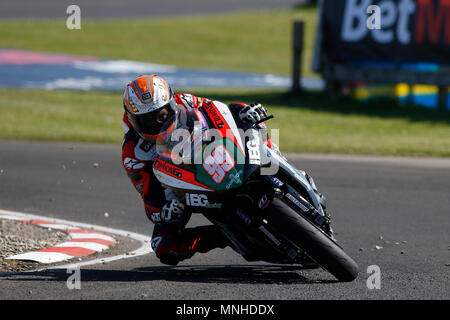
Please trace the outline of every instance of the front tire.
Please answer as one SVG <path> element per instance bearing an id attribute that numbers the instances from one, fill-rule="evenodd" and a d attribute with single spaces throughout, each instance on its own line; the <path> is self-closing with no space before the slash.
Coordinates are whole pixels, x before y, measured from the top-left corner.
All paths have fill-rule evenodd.
<path id="1" fill-rule="evenodd" d="M 358 276 L 359 268 L 355 261 L 345 253 L 341 247 L 340 247 L 323 232 L 308 221 L 290 207 L 279 198 L 274 198 L 272 203 L 266 211 L 266 216 L 268 224 L 284 235 L 298 246 L 305 251 L 308 256 L 333 275 L 340 281 L 347 282 L 353 281 Z"/>

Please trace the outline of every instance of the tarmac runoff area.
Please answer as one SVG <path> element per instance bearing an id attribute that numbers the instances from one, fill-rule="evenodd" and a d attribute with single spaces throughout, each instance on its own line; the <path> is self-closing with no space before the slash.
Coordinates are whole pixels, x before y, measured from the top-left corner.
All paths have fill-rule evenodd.
<path id="1" fill-rule="evenodd" d="M 57 224 L 68 224 L 102 233 L 115 238 L 118 244 L 103 252 L 63 262 L 57 266 L 40 264 L 46 272 L 7 273 L 1 275 L 0 299 L 17 298 L 61 299 L 185 299 L 190 296 L 199 299 L 445 299 L 450 298 L 448 266 L 450 266 L 448 232 L 450 225 L 448 210 L 450 206 L 449 190 L 450 172 L 449 159 L 429 158 L 294 154 L 285 154 L 292 164 L 312 175 L 319 189 L 326 197 L 337 239 L 342 247 L 360 266 L 361 274 L 354 282 L 343 284 L 337 283 L 330 274 L 322 270 L 302 270 L 297 267 L 274 265 L 259 262 L 247 263 L 231 249 L 214 250 L 206 254 L 199 254 L 175 267 L 162 265 L 151 250 L 152 225 L 145 216 L 142 201 L 122 168 L 120 145 L 106 145 L 66 143 L 0 141 L 0 208 L 19 213 L 21 219 L 49 220 Z M 81 268 L 82 286 L 81 291 L 67 290 L 68 267 Z M 381 289 L 368 289 L 366 283 L 369 267 L 378 266 L 381 272 Z M 192 227 L 209 223 L 200 215 L 193 215 L 189 223 Z M 123 250 L 128 234 L 135 237 L 134 242 Z"/>

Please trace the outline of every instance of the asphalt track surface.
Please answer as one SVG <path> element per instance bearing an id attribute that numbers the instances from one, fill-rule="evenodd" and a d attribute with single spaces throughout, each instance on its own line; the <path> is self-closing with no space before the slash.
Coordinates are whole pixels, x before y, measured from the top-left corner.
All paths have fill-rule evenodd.
<path id="1" fill-rule="evenodd" d="M 271 9 L 293 7 L 303 1 L 299 0 L 196 0 L 129 0 L 125 1 L 121 0 L 79 0 L 75 1 L 69 0 L 24 0 L 6 1 L 0 2 L 0 18 L 56 18 L 67 19 L 66 8 L 72 4 L 77 4 L 81 10 L 82 18 L 94 18 L 96 19 L 107 18 L 148 17 L 190 15 L 231 12 L 235 11 L 260 9 L 265 10 Z"/>
<path id="2" fill-rule="evenodd" d="M 81 290 L 69 290 L 66 283 L 69 276 L 65 270 L 4 275 L 0 276 L 0 299 L 159 299 L 168 300 L 199 299 L 288 300 L 311 299 L 450 299 L 449 277 L 450 247 L 448 232 L 450 225 L 450 161 L 437 159 L 420 160 L 416 159 L 307 155 L 289 155 L 292 163 L 312 174 L 322 192 L 326 195 L 339 242 L 358 263 L 361 269 L 359 277 L 351 283 L 340 283 L 322 269 L 304 270 L 294 267 L 246 261 L 229 248 L 196 255 L 174 267 L 162 265 L 153 254 L 81 268 Z M 142 202 L 121 167 L 120 146 L 112 146 L 66 143 L 0 142 L 0 208 L 25 212 L 51 217 L 121 229 L 151 236 L 152 225 L 145 217 Z M 381 288 L 369 290 L 366 283 L 367 267 L 375 264 L 381 269 Z M 202 216 L 194 216 L 188 225 L 199 225 L 207 223 Z M 383 247 L 377 251 L 376 245 Z"/>

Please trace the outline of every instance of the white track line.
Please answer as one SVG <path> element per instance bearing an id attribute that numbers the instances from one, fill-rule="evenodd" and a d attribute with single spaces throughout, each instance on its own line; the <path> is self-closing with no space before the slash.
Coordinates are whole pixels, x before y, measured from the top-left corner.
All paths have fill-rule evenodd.
<path id="1" fill-rule="evenodd" d="M 66 226 L 89 229 L 94 230 L 99 232 L 103 232 L 133 239 L 138 241 L 142 244 L 139 248 L 131 252 L 115 256 L 96 259 L 88 261 L 80 262 L 46 268 L 30 271 L 32 272 L 49 270 L 50 269 L 77 269 L 83 266 L 105 263 L 119 260 L 126 259 L 148 254 L 153 252 L 151 245 L 151 237 L 144 235 L 123 230 L 101 226 L 53 218 L 20 212 L 0 209 L 0 214 L 10 215 L 14 215 L 24 219 L 40 219 L 49 221 Z M 89 237 L 91 238 L 96 234 L 88 233 Z M 85 235 L 79 234 L 78 240 Z"/>

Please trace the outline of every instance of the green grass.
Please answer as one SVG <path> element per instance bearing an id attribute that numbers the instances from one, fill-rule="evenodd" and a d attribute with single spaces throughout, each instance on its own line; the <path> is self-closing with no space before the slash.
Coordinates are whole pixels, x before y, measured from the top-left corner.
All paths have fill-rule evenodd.
<path id="1" fill-rule="evenodd" d="M 97 142 L 116 143 L 121 142 L 121 104 L 120 94 L 92 92 L 60 91 L 16 90 L 0 89 L 0 116 L 2 120 L 0 126 L 0 139 L 64 141 Z"/>
<path id="2" fill-rule="evenodd" d="M 0 47 L 6 47 L 40 51 L 92 56 L 115 59 L 126 59 L 179 66 L 283 74 L 290 74 L 292 54 L 292 24 L 294 20 L 304 20 L 306 24 L 303 64 L 304 75 L 315 76 L 311 69 L 317 10 L 313 8 L 302 9 L 247 12 L 217 15 L 151 19 L 82 20 L 82 30 L 66 30 L 65 20 L 0 20 Z M 330 103 L 322 93 L 309 92 L 302 97 L 294 97 L 281 91 L 237 90 L 212 90 L 193 90 L 197 94 L 226 102 L 239 101 L 250 103 L 256 101 L 263 103 L 277 117 L 267 123 L 271 129 L 280 129 L 280 146 L 283 151 L 396 155 L 450 156 L 450 117 L 448 112 L 439 112 L 420 108 L 396 106 L 392 103 L 376 103 L 360 104 L 347 97 Z M 10 139 L 120 143 L 122 139 L 121 120 L 122 116 L 121 93 L 0 89 L 0 139 Z"/>
<path id="3" fill-rule="evenodd" d="M 317 11 L 315 8 L 283 10 L 249 12 L 215 15 L 152 19 L 82 20 L 81 30 L 67 30 L 65 20 L 0 20 L 0 47 L 4 47 L 102 57 L 102 58 L 125 59 L 173 65 L 181 67 L 193 67 L 282 74 L 291 74 L 292 36 L 292 24 L 294 20 L 300 19 L 306 22 L 304 59 L 303 63 L 306 75 L 313 75 L 310 67 L 313 51 Z"/>
<path id="4" fill-rule="evenodd" d="M 375 103 L 355 105 L 350 99 L 343 98 L 331 105 L 320 93 L 309 93 L 301 97 L 295 97 L 281 91 L 241 90 L 193 90 L 195 94 L 226 102 L 262 102 L 276 118 L 267 122 L 269 129 L 280 129 L 280 147 L 283 151 L 333 153 L 433 156 L 450 157 L 450 114 L 420 108 L 395 106 L 382 103 Z M 121 93 L 76 92 L 70 91 L 10 90 L 0 89 L 0 139 L 12 139 L 95 142 L 119 144 L 122 139 L 121 119 L 123 110 L 121 104 Z"/>

